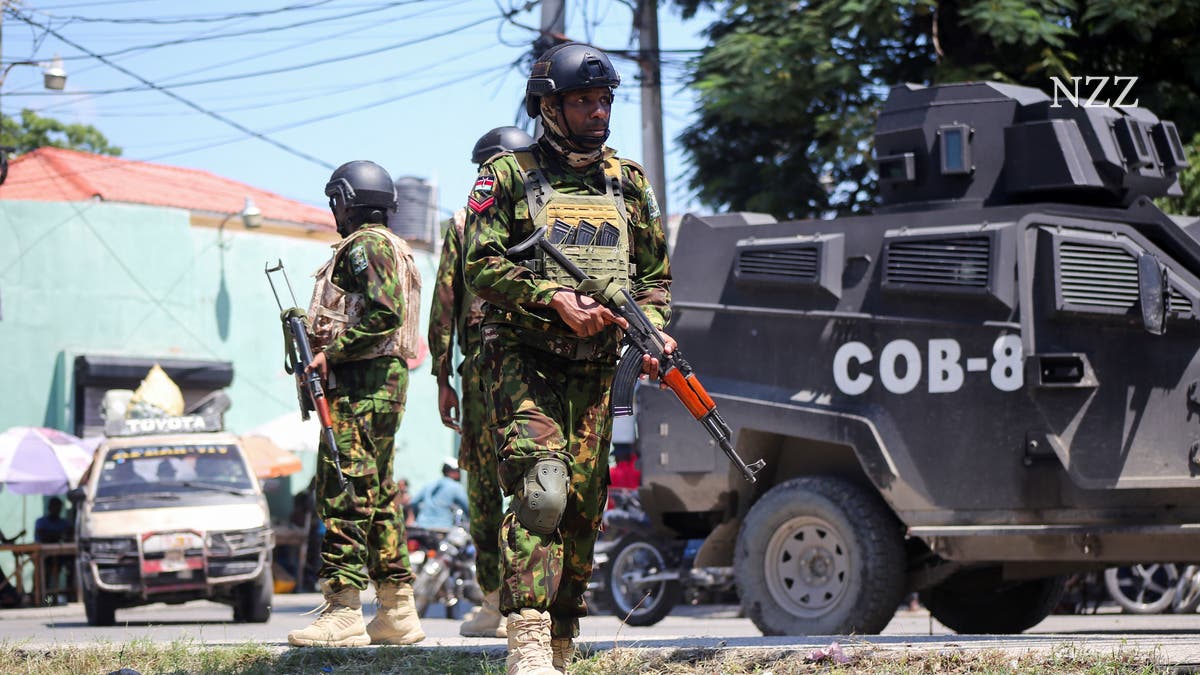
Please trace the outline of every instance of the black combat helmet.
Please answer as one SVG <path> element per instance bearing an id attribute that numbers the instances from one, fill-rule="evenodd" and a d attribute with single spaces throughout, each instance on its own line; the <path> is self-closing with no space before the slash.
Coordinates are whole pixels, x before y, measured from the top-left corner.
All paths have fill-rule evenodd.
<path id="1" fill-rule="evenodd" d="M 480 164 L 499 152 L 510 151 L 532 145 L 536 142 L 530 135 L 520 128 L 513 126 L 503 126 L 492 129 L 479 138 L 472 151 L 471 161 L 476 164 Z"/>
<path id="2" fill-rule="evenodd" d="M 372 207 L 392 211 L 396 208 L 397 202 L 395 187 L 387 171 L 372 161 L 358 160 L 343 164 L 334 171 L 325 187 L 325 194 L 329 197 L 331 209 L 343 208 Z"/>
<path id="3" fill-rule="evenodd" d="M 620 77 L 604 52 L 590 45 L 572 42 L 557 45 L 549 49 L 533 64 L 527 84 L 526 99 L 526 111 L 532 119 L 540 116 L 540 97 L 566 91 L 598 87 L 616 88 L 620 83 Z"/>
<path id="4" fill-rule="evenodd" d="M 397 197 L 394 185 L 387 171 L 372 161 L 358 160 L 343 164 L 334 171 L 325 187 L 325 193 L 329 200 L 329 205 L 335 219 L 339 233 L 345 236 L 364 223 L 386 223 L 388 213 L 394 212 L 397 206 Z"/>

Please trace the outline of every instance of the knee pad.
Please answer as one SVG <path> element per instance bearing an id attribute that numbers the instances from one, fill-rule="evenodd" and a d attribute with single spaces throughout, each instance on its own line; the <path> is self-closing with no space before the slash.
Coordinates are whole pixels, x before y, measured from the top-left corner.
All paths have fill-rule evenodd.
<path id="1" fill-rule="evenodd" d="M 521 488 L 517 494 L 516 515 L 520 523 L 533 532 L 544 535 L 556 532 L 565 510 L 569 484 L 569 470 L 565 462 L 552 458 L 539 460 L 523 475 Z"/>

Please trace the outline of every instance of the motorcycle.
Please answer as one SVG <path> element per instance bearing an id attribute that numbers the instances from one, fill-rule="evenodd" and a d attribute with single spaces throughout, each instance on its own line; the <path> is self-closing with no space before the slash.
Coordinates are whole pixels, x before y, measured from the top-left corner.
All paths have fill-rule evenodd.
<path id="1" fill-rule="evenodd" d="M 413 583 L 414 598 L 418 615 L 423 618 L 431 606 L 440 603 L 445 607 L 446 618 L 457 619 L 457 605 L 463 600 L 476 605 L 483 603 L 483 594 L 476 581 L 475 547 L 467 530 L 459 523 L 448 529 L 442 529 L 409 527 L 408 532 L 408 544 L 410 561 L 415 577 Z"/>
<path id="2" fill-rule="evenodd" d="M 1139 564 L 1128 567 L 1109 568 L 1104 574 L 1105 584 L 1113 600 L 1127 612 L 1135 614 L 1155 614 L 1167 612 L 1180 613 L 1194 613 L 1200 605 L 1200 565 L 1152 564 Z"/>
<path id="3" fill-rule="evenodd" d="M 629 625 L 646 626 L 657 624 L 682 600 L 699 602 L 702 598 L 727 594 L 733 590 L 732 568 L 696 568 L 693 563 L 702 540 L 665 540 L 655 533 L 642 509 L 635 490 L 609 489 L 614 504 L 603 516 L 603 526 L 594 551 L 594 566 L 589 592 L 598 609 L 605 609 Z"/>

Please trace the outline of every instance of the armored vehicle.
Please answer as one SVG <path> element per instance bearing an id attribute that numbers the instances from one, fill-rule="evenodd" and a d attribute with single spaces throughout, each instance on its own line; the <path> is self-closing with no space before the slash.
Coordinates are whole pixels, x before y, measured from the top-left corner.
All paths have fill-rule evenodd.
<path id="1" fill-rule="evenodd" d="M 1035 89 L 988 82 L 929 87 L 895 86 L 880 114 L 875 138 L 882 206 L 870 216 L 786 222 L 751 213 L 684 218 L 673 256 L 675 317 L 670 328 L 734 431 L 737 450 L 746 461 L 767 461 L 755 484 L 744 480 L 669 393 L 645 386 L 638 392 L 638 437 L 643 467 L 642 502 L 657 528 L 683 538 L 705 538 L 696 567 L 733 567 L 745 612 L 765 634 L 875 633 L 885 628 L 907 592 L 917 591 L 934 618 L 958 632 L 1003 633 L 1027 630 L 1051 612 L 1068 573 L 1136 562 L 1200 561 L 1200 224 L 1163 213 L 1150 199 L 1180 193 L 1177 176 L 1188 163 L 1175 126 L 1144 109 L 1057 100 Z"/>
<path id="2" fill-rule="evenodd" d="M 193 416 L 123 420 L 109 424 L 108 436 L 97 449 L 92 465 L 79 486 L 68 495 L 78 508 L 78 570 L 82 583 L 85 613 L 89 625 L 113 626 L 117 609 L 162 602 L 173 605 L 203 598 L 233 606 L 233 620 L 262 623 L 269 620 L 273 595 L 272 556 L 274 538 L 265 497 L 237 436 L 221 431 L 218 417 Z"/>

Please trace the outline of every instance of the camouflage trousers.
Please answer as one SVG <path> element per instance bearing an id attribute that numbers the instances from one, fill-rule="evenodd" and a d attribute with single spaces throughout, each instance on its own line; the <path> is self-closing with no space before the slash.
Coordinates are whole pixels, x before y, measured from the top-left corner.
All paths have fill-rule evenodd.
<path id="1" fill-rule="evenodd" d="M 331 390 L 330 404 L 333 428 L 347 489 L 340 487 L 329 446 L 322 437 L 318 456 L 317 477 L 317 502 L 327 530 L 322 541 L 320 578 L 330 580 L 334 592 L 346 586 L 365 589 L 369 579 L 374 581 L 411 582 L 413 578 L 409 559 L 404 521 L 396 501 L 398 490 L 393 474 L 395 436 L 403 413 L 403 403 L 349 395 L 334 396 Z"/>
<path id="2" fill-rule="evenodd" d="M 480 352 L 476 343 L 470 345 L 461 369 L 461 442 L 459 450 L 459 464 L 467 473 L 467 487 L 469 507 L 469 529 L 476 548 L 476 576 L 481 589 L 486 594 L 499 589 L 501 570 L 499 548 L 499 533 L 501 524 L 503 499 L 499 482 L 494 437 L 487 425 L 487 408 L 479 368 Z"/>
<path id="3" fill-rule="evenodd" d="M 483 344 L 483 371 L 489 378 L 489 416 L 497 433 L 500 479 L 506 494 L 513 497 L 501 523 L 500 543 L 503 572 L 499 606 L 504 615 L 527 607 L 551 614 L 553 637 L 577 637 L 580 618 L 588 613 L 584 595 L 592 570 L 593 551 L 606 499 L 609 445 L 612 431 L 610 400 L 615 364 L 567 360 L 499 337 Z M 520 495 L 514 494 L 526 470 L 543 458 L 558 458 L 570 468 L 570 484 L 566 508 L 557 533 L 542 535 L 527 529 L 514 513 Z"/>

